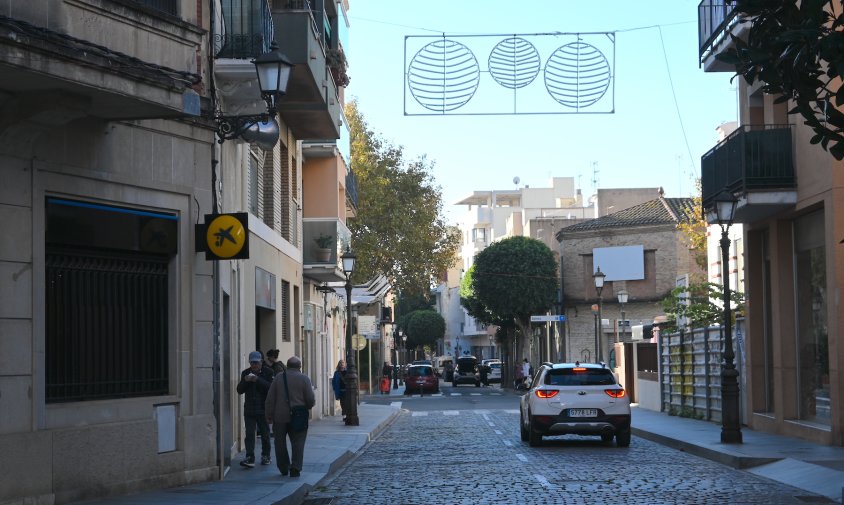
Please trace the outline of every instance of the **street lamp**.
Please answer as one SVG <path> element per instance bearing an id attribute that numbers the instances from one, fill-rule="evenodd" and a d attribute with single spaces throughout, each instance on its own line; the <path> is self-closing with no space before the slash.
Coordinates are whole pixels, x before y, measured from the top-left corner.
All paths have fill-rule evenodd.
<path id="1" fill-rule="evenodd" d="M 255 65 L 261 97 L 266 101 L 267 113 L 235 116 L 225 116 L 220 113 L 216 114 L 217 131 L 218 141 L 230 140 L 239 137 L 248 142 L 253 142 L 265 149 L 271 149 L 278 141 L 280 129 L 275 117 L 278 109 L 278 102 L 286 93 L 287 87 L 293 64 L 279 49 L 274 40 L 270 46 L 270 52 L 260 55 L 251 62 Z"/>
<path id="2" fill-rule="evenodd" d="M 594 336 L 595 352 L 594 361 L 598 362 L 599 331 L 599 327 L 598 318 L 599 308 L 598 304 L 592 304 L 591 309 L 593 315 L 594 321 Z"/>
<path id="3" fill-rule="evenodd" d="M 596 350 L 597 362 L 601 362 L 603 360 L 602 347 L 603 347 L 602 342 L 603 338 L 598 335 L 603 332 L 601 330 L 602 316 L 602 292 L 606 275 L 601 271 L 599 265 L 593 275 L 597 294 L 599 299 L 597 316 L 596 335 Z"/>
<path id="4" fill-rule="evenodd" d="M 400 330 L 400 336 L 402 340 L 402 345 L 405 365 L 407 365 L 408 361 L 407 349 L 406 344 L 408 336 L 404 334 L 402 330 Z"/>
<path id="5" fill-rule="evenodd" d="M 399 331 L 394 328 L 393 335 L 393 346 L 395 353 L 393 380 L 393 389 L 398 389 L 399 383 L 400 366 L 399 351 L 398 339 Z"/>
<path id="6" fill-rule="evenodd" d="M 347 370 L 344 378 L 346 386 L 346 408 L 344 412 L 346 415 L 345 425 L 359 426 L 359 420 L 357 408 L 359 393 L 358 375 L 356 370 L 354 350 L 352 344 L 352 321 L 351 298 L 352 289 L 351 276 L 354 270 L 356 257 L 347 244 L 346 250 L 341 256 L 343 272 L 346 280 L 345 286 L 346 294 L 346 307 L 347 319 L 346 332 Z"/>
<path id="7" fill-rule="evenodd" d="M 733 222 L 738 200 L 730 193 L 723 191 L 714 198 L 716 221 L 722 230 L 720 243 L 722 259 L 724 347 L 721 374 L 722 419 L 721 443 L 742 443 L 742 434 L 740 429 L 739 394 L 738 378 L 739 373 L 735 366 L 735 354 L 733 349 L 729 278 L 729 257 L 730 239 L 728 235 L 729 228 Z"/>
<path id="8" fill-rule="evenodd" d="M 625 291 L 619 291 L 617 294 L 618 301 L 621 307 L 621 324 L 618 326 L 620 327 L 625 324 L 626 319 L 625 318 L 625 311 L 624 306 L 628 300 L 628 293 Z M 619 340 L 617 331 L 616 338 L 616 342 L 620 341 Z M 622 335 L 625 329 L 621 328 Z"/>

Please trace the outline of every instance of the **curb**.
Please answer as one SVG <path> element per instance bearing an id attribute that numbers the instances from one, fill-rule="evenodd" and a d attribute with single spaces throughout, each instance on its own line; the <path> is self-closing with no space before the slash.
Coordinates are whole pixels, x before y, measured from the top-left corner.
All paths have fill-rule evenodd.
<path id="1" fill-rule="evenodd" d="M 678 440 L 632 426 L 631 430 L 633 434 L 642 438 L 691 454 L 737 469 L 746 469 L 776 462 L 782 460 L 782 458 L 772 458 L 743 456 L 728 454 L 697 445 Z"/>

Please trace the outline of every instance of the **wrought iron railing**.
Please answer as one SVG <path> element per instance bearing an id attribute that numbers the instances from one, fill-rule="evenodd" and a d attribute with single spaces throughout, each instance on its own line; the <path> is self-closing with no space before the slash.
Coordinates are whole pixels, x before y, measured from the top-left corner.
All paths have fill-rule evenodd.
<path id="1" fill-rule="evenodd" d="M 719 36 L 724 33 L 729 24 L 735 17 L 737 13 L 734 5 L 727 5 L 725 0 L 702 0 L 698 7 L 699 13 L 698 23 L 699 33 L 699 54 L 702 58 Z"/>
<path id="2" fill-rule="evenodd" d="M 797 185 L 794 171 L 792 131 L 790 125 L 746 125 L 739 128 L 703 156 L 701 160 L 702 194 L 703 207 L 708 208 L 713 199 L 723 190 L 738 195 L 750 190 L 788 188 L 793 188 Z"/>
<path id="3" fill-rule="evenodd" d="M 254 58 L 270 51 L 269 47 L 274 38 L 274 29 L 270 9 L 267 0 L 221 0 L 223 25 L 221 32 L 215 36 L 216 57 L 221 58 L 246 59 Z"/>
<path id="4" fill-rule="evenodd" d="M 346 176 L 346 194 L 348 199 L 354 208 L 357 209 L 358 207 L 358 195 L 357 180 L 355 175 L 353 171 L 349 170 Z"/>

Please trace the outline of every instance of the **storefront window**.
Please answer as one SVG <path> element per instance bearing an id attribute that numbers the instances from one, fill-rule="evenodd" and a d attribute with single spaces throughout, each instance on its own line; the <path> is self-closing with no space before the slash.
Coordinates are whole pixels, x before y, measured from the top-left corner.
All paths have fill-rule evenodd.
<path id="1" fill-rule="evenodd" d="M 799 419 L 830 425 L 830 397 L 827 323 L 827 306 L 824 213 L 819 211 L 797 219 L 794 224 L 795 250 L 795 282 L 797 310 L 797 361 L 799 386 Z"/>

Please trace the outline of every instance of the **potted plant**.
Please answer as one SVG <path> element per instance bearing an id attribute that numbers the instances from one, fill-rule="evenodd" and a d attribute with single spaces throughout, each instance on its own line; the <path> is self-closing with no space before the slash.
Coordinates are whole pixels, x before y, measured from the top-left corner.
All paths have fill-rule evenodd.
<path id="1" fill-rule="evenodd" d="M 350 83 L 350 79 L 347 73 L 347 61 L 344 52 L 341 48 L 330 48 L 326 50 L 326 63 L 330 70 L 335 83 L 339 87 L 346 87 Z"/>
<path id="2" fill-rule="evenodd" d="M 317 246 L 316 255 L 317 262 L 326 262 L 330 261 L 332 249 L 334 242 L 334 237 L 330 235 L 321 234 L 313 239 Z"/>

